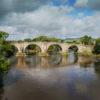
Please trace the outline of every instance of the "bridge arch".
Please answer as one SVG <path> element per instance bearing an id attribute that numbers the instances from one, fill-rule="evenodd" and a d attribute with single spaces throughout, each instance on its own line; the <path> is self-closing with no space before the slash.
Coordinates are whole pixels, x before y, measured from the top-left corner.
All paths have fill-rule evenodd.
<path id="1" fill-rule="evenodd" d="M 32 43 L 34 44 L 29 44 L 24 48 L 24 52 L 27 54 L 34 54 L 32 55 L 40 53 L 42 51 L 40 46 L 36 44 Z"/>
<path id="2" fill-rule="evenodd" d="M 70 45 L 68 49 L 68 53 L 70 51 L 78 52 L 79 49 L 77 45 Z"/>
<path id="3" fill-rule="evenodd" d="M 52 52 L 56 53 L 60 53 L 62 51 L 62 47 L 58 44 L 52 44 L 50 45 L 49 45 L 46 52 L 49 53 L 54 53 Z"/>

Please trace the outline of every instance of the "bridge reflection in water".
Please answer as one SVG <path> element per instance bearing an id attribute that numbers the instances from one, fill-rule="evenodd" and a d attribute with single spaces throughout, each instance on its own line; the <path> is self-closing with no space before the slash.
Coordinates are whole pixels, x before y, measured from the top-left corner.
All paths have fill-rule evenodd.
<path id="1" fill-rule="evenodd" d="M 62 67 L 68 66 L 79 63 L 80 64 L 86 63 L 90 63 L 93 61 L 91 59 L 87 59 L 87 61 L 85 56 L 85 58 L 83 57 L 77 57 L 79 56 L 72 54 L 74 55 L 70 55 L 67 57 L 68 56 L 63 56 L 59 54 L 55 54 L 57 55 L 52 55 L 48 57 L 41 57 L 36 55 L 32 56 L 28 56 L 24 57 L 25 56 L 20 57 L 17 57 L 16 63 L 12 66 L 14 66 L 21 69 L 22 68 L 47 68 Z"/>

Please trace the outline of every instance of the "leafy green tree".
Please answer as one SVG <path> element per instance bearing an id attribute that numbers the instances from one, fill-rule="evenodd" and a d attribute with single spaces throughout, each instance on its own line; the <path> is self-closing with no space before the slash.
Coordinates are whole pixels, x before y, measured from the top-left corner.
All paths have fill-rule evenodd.
<path id="1" fill-rule="evenodd" d="M 62 40 L 57 38 L 52 37 L 54 38 L 50 37 L 44 36 L 40 36 L 38 37 L 33 39 L 33 41 L 38 42 L 36 41 L 45 42 L 62 42 Z"/>
<path id="2" fill-rule="evenodd" d="M 93 44 L 94 40 L 93 41 L 92 37 L 86 35 L 80 38 L 81 43 L 85 45 L 89 45 Z"/>
<path id="3" fill-rule="evenodd" d="M 93 49 L 93 53 L 96 54 L 100 54 L 100 38 L 98 38 L 97 40 L 96 38 L 96 41 L 95 45 Z"/>
<path id="4" fill-rule="evenodd" d="M 31 42 L 33 41 L 29 38 L 23 40 L 26 42 Z"/>
<path id="5" fill-rule="evenodd" d="M 6 57 L 6 53 L 8 48 L 8 44 L 6 42 L 6 38 L 8 37 L 8 33 L 0 31 L 0 72 L 2 73 L 7 71 L 8 69 L 9 63 Z"/>
<path id="6" fill-rule="evenodd" d="M 4 42 L 2 41 L 7 40 L 5 39 L 9 36 L 8 33 L 1 31 L 0 32 L 0 42 Z"/>
<path id="7" fill-rule="evenodd" d="M 96 40 L 96 44 L 100 44 L 100 38 L 97 38 Z"/>

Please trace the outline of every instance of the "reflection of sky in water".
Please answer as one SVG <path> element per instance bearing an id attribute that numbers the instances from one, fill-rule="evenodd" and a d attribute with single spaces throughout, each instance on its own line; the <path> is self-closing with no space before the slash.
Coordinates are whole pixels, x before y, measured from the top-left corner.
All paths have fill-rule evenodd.
<path id="1" fill-rule="evenodd" d="M 22 97 L 20 97 L 21 95 L 24 99 L 24 100 L 28 100 L 30 94 L 31 92 L 31 96 L 34 98 L 35 93 L 39 93 L 35 91 L 39 91 L 40 95 L 41 93 L 40 91 L 44 92 L 49 93 L 49 95 L 53 93 L 55 94 L 54 97 L 55 98 L 56 96 L 60 98 L 60 99 L 54 99 L 56 100 L 65 100 L 67 97 L 67 93 L 70 96 L 79 96 L 79 98 L 82 97 L 83 95 L 84 99 L 85 100 L 92 100 L 90 95 L 89 99 L 86 98 L 88 98 L 87 94 L 90 90 L 92 88 L 89 88 L 91 84 L 94 84 L 96 79 L 96 75 L 93 68 L 86 68 L 88 69 L 81 68 L 81 69 L 75 65 L 72 66 L 59 68 L 49 69 L 27 69 L 22 72 L 16 69 L 14 69 L 12 73 L 12 71 L 9 72 L 6 82 L 8 81 L 9 84 L 9 82 L 13 83 L 9 85 L 6 92 L 8 92 L 5 94 L 10 94 L 9 98 L 14 95 L 16 97 L 17 99 L 13 99 L 16 100 Z M 65 99 L 61 99 L 61 97 L 64 95 L 62 94 L 66 95 L 64 98 Z M 18 98 L 17 95 L 17 94 L 21 94 Z M 15 94 L 12 93 L 15 91 L 16 94 Z M 23 91 L 23 94 L 20 92 Z M 71 100 L 75 100 L 73 99 L 68 99 Z M 37 99 L 35 100 L 39 100 L 41 99 Z M 19 100 L 23 100 L 22 99 L 19 99 Z M 29 99 L 32 100 L 34 99 Z M 9 77 L 10 75 L 10 79 Z M 44 100 L 46 100 L 45 98 Z M 54 100 L 53 98 L 52 100 Z M 81 99 L 77 99 L 79 100 Z M 16 84 L 13 84 L 14 83 Z"/>
<path id="2" fill-rule="evenodd" d="M 75 59 L 77 59 L 75 55 L 75 52 L 73 51 L 69 51 L 68 56 L 68 62 L 70 63 L 74 63 L 75 61 Z"/>
<path id="3" fill-rule="evenodd" d="M 19 70 L 15 68 L 12 68 L 9 72 L 5 78 L 4 83 L 5 87 L 6 85 L 9 86 L 7 85 L 12 85 L 12 84 L 17 82 L 19 80 L 24 76 L 24 73 L 23 73 Z"/>
<path id="4" fill-rule="evenodd" d="M 78 63 L 67 65 L 66 64 L 62 67 L 58 67 L 46 68 L 47 69 L 43 68 L 36 67 L 35 69 L 31 67 L 23 68 L 20 69 L 19 67 L 13 68 L 10 70 L 4 82 L 5 87 L 3 88 L 5 89 L 4 98 L 8 96 L 8 100 L 41 100 L 39 99 L 46 100 L 77 100 L 100 100 L 98 99 L 94 99 L 100 97 L 98 93 L 99 93 L 100 83 L 100 77 L 98 76 L 97 75 L 95 71 L 93 62 L 89 63 L 85 63 L 84 61 L 81 65 L 78 61 Z M 48 59 L 43 59 L 39 62 L 44 61 L 45 64 L 45 60 L 49 60 L 53 63 L 52 57 Z M 33 58 L 29 58 L 32 59 L 31 62 L 35 59 Z M 38 58 L 36 58 L 35 61 L 38 60 Z M 59 59 L 57 59 L 58 62 L 60 58 Z M 65 61 L 67 62 L 67 58 Z M 53 58 L 54 59 L 56 60 L 56 58 Z M 56 57 L 58 58 L 58 56 Z M 54 62 L 53 64 L 55 64 Z M 88 68 L 87 66 L 88 64 Z M 50 62 L 49 63 L 50 65 Z"/>

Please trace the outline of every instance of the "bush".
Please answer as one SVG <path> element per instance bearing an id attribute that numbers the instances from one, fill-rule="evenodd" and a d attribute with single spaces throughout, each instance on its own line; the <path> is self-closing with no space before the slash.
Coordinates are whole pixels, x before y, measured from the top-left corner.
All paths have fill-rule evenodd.
<path id="1" fill-rule="evenodd" d="M 100 38 L 98 38 L 97 40 L 96 38 L 96 41 L 95 45 L 93 49 L 93 53 L 96 54 L 100 54 Z"/>
<path id="2" fill-rule="evenodd" d="M 96 54 L 100 54 L 100 44 L 96 44 L 93 49 L 93 53 Z"/>
<path id="3" fill-rule="evenodd" d="M 2 57 L 0 59 L 0 73 L 4 74 L 5 73 L 7 72 L 9 68 L 9 64 L 10 64 L 8 60 L 6 58 Z"/>

